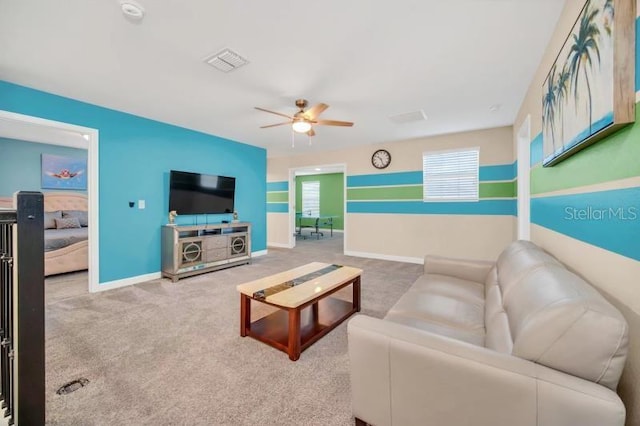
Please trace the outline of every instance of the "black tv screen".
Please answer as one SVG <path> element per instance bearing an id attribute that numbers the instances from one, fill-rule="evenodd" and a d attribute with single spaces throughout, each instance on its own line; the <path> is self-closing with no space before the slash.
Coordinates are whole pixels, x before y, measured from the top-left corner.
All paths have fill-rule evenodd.
<path id="1" fill-rule="evenodd" d="M 177 171 L 171 170 L 170 176 L 169 212 L 175 210 L 178 215 L 199 214 L 232 213 L 234 209 L 235 183 L 235 177 L 230 177 Z"/>

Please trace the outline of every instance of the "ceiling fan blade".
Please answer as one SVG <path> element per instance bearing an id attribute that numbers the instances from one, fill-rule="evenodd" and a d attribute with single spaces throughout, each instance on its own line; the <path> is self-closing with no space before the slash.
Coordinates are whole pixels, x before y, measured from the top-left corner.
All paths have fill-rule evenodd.
<path id="1" fill-rule="evenodd" d="M 310 137 L 315 136 L 315 133 L 313 129 L 314 128 L 310 129 L 307 133 L 308 137 L 309 135 Z"/>
<path id="2" fill-rule="evenodd" d="M 306 111 L 304 112 L 304 116 L 310 120 L 315 120 L 320 114 L 326 110 L 329 106 L 323 103 L 320 103 L 310 108 Z"/>
<path id="3" fill-rule="evenodd" d="M 353 122 L 340 121 L 334 120 L 317 120 L 317 124 L 321 125 L 340 126 L 344 126 L 349 127 L 353 126 Z"/>
<path id="4" fill-rule="evenodd" d="M 285 114 L 273 111 L 258 107 L 253 107 L 256 109 L 261 111 L 270 113 L 284 117 L 289 119 L 293 119 L 294 118 L 290 116 Z"/>
<path id="5" fill-rule="evenodd" d="M 262 126 L 259 128 L 267 128 L 291 124 L 291 122 L 286 122 L 282 123 L 274 124 L 270 125 Z"/>

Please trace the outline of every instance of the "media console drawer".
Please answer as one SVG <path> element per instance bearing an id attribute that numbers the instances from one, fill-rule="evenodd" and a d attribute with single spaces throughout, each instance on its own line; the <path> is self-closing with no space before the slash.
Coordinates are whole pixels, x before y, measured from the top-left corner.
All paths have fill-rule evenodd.
<path id="1" fill-rule="evenodd" d="M 218 249 L 210 250 L 205 251 L 204 260 L 204 262 L 215 262 L 215 261 L 227 259 L 229 257 L 228 250 L 226 247 Z"/>
<path id="2" fill-rule="evenodd" d="M 224 248 L 228 247 L 228 235 L 203 235 L 204 249 L 209 250 L 215 249 Z"/>

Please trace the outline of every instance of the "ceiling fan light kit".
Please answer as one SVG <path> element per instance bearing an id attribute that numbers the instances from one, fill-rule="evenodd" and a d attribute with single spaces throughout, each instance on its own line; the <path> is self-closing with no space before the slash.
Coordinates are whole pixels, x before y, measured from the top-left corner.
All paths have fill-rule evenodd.
<path id="1" fill-rule="evenodd" d="M 306 133 L 310 131 L 312 126 L 309 122 L 303 119 L 292 122 L 292 126 L 293 130 L 298 133 Z"/>
<path id="2" fill-rule="evenodd" d="M 320 103 L 304 111 L 308 104 L 306 100 L 302 99 L 298 99 L 295 103 L 299 110 L 292 116 L 258 107 L 255 107 L 255 109 L 287 118 L 289 121 L 269 125 L 261 126 L 261 128 L 266 128 L 275 127 L 283 125 L 291 125 L 293 139 L 293 132 L 300 133 L 306 133 L 309 137 L 316 136 L 312 125 L 323 125 L 349 127 L 353 126 L 352 122 L 332 120 L 317 120 L 317 117 L 330 106 Z"/>

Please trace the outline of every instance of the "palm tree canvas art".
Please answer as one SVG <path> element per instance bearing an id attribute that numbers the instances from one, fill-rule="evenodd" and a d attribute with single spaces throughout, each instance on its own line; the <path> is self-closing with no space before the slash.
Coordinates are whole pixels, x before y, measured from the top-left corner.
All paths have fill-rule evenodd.
<path id="1" fill-rule="evenodd" d="M 548 74 L 542 88 L 542 123 L 544 158 L 543 162 L 544 166 L 554 164 L 578 149 L 580 145 L 611 127 L 616 121 L 616 89 L 617 67 L 614 52 L 617 47 L 616 40 L 616 5 L 625 2 L 630 3 L 635 0 L 587 0 L 579 16 Z"/>

